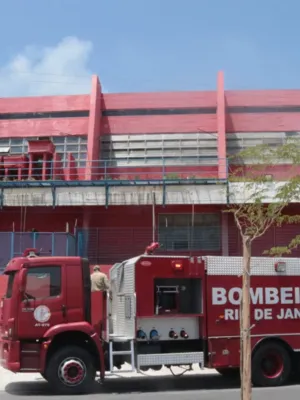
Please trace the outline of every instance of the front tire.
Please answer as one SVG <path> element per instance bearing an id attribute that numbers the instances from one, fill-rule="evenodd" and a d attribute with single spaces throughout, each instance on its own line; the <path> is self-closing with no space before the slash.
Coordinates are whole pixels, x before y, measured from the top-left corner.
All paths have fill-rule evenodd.
<path id="1" fill-rule="evenodd" d="M 76 346 L 68 346 L 59 350 L 52 355 L 47 366 L 46 373 L 47 381 L 56 392 L 64 394 L 82 394 L 90 392 L 95 382 L 96 372 L 93 363 L 92 357 L 88 351 Z"/>
<path id="2" fill-rule="evenodd" d="M 263 386 L 267 387 L 274 386 L 281 386 L 287 383 L 291 375 L 292 365 L 291 357 L 288 351 L 281 345 L 275 342 L 271 342 L 261 345 L 255 353 L 252 359 L 252 381 L 255 386 Z"/>

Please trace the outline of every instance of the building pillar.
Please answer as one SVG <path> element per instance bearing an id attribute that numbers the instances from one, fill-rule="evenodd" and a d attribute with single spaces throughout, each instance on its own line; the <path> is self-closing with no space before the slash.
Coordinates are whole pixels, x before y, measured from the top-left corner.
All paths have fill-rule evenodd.
<path id="1" fill-rule="evenodd" d="M 227 177 L 226 143 L 226 126 L 225 103 L 224 78 L 223 72 L 219 72 L 217 79 L 217 117 L 218 149 L 218 179 L 226 179 Z"/>
<path id="2" fill-rule="evenodd" d="M 228 213 L 224 213 L 224 212 L 220 215 L 222 215 L 221 220 L 221 232 L 222 252 L 222 256 L 228 256 L 229 254 L 229 242 L 228 238 L 229 232 L 229 226 L 228 228 L 229 222 L 229 217 Z"/>
<path id="3" fill-rule="evenodd" d="M 42 172 L 42 180 L 45 181 L 46 179 L 47 165 L 48 157 L 46 153 L 44 153 L 43 156 Z"/>
<path id="4" fill-rule="evenodd" d="M 87 159 L 85 179 L 90 180 L 96 179 L 99 174 L 99 159 L 100 145 L 99 141 L 100 137 L 101 119 L 101 105 L 102 101 L 101 86 L 98 78 L 95 74 L 92 78 L 92 87 L 90 97 L 89 122 L 88 126 L 87 149 Z"/>
<path id="5" fill-rule="evenodd" d="M 31 152 L 29 155 L 29 165 L 28 174 L 28 178 L 30 179 L 32 178 L 33 166 L 33 155 Z"/>

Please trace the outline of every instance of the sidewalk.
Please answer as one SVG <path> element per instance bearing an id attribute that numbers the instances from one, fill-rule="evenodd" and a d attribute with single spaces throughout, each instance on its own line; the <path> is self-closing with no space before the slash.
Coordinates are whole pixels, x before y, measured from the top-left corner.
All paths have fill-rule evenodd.
<path id="1" fill-rule="evenodd" d="M 6 385 L 10 383 L 17 382 L 36 382 L 44 381 L 40 374 L 32 373 L 14 374 L 0 367 L 0 392 L 5 390 Z M 161 371 L 156 371 L 150 370 L 141 374 L 133 373 L 127 373 L 122 374 L 122 370 L 129 369 L 129 365 L 125 365 L 121 370 L 116 370 L 115 375 L 107 374 L 107 379 L 114 379 L 121 378 L 126 379 L 133 377 L 152 376 L 150 377 L 161 376 L 173 376 L 169 369 L 165 367 Z M 219 374 L 215 370 L 207 369 L 201 370 L 196 363 L 193 367 L 193 371 L 186 372 L 185 375 L 208 374 L 212 375 L 215 374 Z M 175 375 L 183 373 L 183 369 L 179 367 L 174 367 L 173 372 Z M 176 379 L 176 377 L 173 378 Z"/>
<path id="2" fill-rule="evenodd" d="M 25 374 L 15 374 L 0 367 L 0 392 L 5 390 L 5 388 L 9 383 L 18 382 L 32 382 L 43 379 L 40 375 L 40 374 L 31 373 Z"/>

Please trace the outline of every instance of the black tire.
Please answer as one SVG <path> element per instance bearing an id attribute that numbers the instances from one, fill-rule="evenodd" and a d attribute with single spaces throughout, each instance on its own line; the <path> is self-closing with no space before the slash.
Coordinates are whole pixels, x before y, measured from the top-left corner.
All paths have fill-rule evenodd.
<path id="1" fill-rule="evenodd" d="M 253 385 L 262 387 L 281 386 L 287 383 L 291 375 L 292 365 L 291 355 L 289 353 L 281 344 L 274 342 L 268 342 L 270 343 L 262 344 L 254 353 L 252 360 L 252 379 Z"/>
<path id="2" fill-rule="evenodd" d="M 67 346 L 55 352 L 51 357 L 48 363 L 45 375 L 49 384 L 54 391 L 63 394 L 82 394 L 90 392 L 95 383 L 96 372 L 93 363 L 92 357 L 88 351 L 76 346 Z"/>
<path id="3" fill-rule="evenodd" d="M 227 378 L 235 379 L 239 378 L 240 371 L 239 368 L 216 368 L 216 371 L 223 376 Z"/>

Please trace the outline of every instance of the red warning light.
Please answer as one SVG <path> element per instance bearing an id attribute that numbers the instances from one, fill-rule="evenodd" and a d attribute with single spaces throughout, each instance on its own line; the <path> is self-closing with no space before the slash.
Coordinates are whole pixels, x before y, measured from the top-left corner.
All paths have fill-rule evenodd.
<path id="1" fill-rule="evenodd" d="M 179 271 L 183 270 L 183 265 L 182 261 L 173 261 L 172 264 L 173 269 Z"/>

